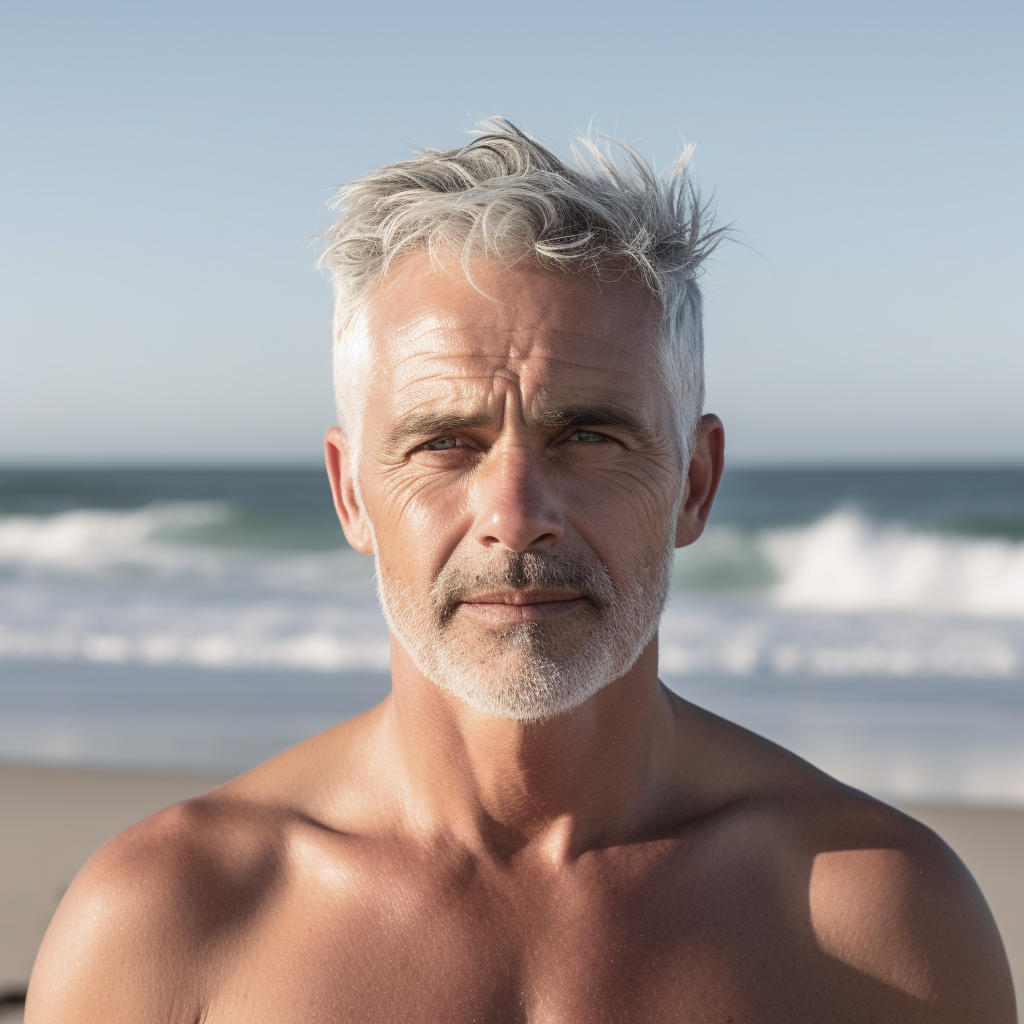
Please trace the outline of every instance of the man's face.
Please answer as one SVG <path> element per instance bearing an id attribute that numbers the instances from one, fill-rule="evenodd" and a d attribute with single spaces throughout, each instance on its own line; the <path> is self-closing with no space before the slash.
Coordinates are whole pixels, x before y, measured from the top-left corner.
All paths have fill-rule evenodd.
<path id="1" fill-rule="evenodd" d="M 374 363 L 363 426 L 359 476 L 362 505 L 376 556 L 382 602 L 394 633 L 426 677 L 484 713 L 527 721 L 568 711 L 629 670 L 654 636 L 667 592 L 685 468 L 658 368 L 658 307 L 643 289 L 629 282 L 599 283 L 589 277 L 483 264 L 473 268 L 474 288 L 454 262 L 438 267 L 422 256 L 404 262 L 371 301 L 367 321 Z"/>

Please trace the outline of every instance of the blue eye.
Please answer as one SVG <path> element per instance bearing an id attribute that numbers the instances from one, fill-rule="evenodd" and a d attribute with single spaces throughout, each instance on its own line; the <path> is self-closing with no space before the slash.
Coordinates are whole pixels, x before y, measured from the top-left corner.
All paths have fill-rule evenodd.
<path id="1" fill-rule="evenodd" d="M 457 447 L 457 438 L 453 436 L 449 436 L 433 440 L 423 445 L 423 449 L 431 451 L 437 451 L 451 449 Z"/>
<path id="2" fill-rule="evenodd" d="M 606 442 L 610 439 L 606 435 L 596 432 L 584 430 L 578 430 L 570 436 L 570 440 L 574 440 L 584 443 L 595 443 Z"/>

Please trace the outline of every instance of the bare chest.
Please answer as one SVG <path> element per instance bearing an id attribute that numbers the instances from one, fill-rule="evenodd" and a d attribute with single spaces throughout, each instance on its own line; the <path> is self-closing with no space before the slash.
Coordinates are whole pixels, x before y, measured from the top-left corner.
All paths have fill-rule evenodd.
<path id="1" fill-rule="evenodd" d="M 563 885 L 501 886 L 473 874 L 427 878 L 354 875 L 338 885 L 295 884 L 273 901 L 227 954 L 208 1005 L 207 1024 L 398 1022 L 482 1021 L 491 1024 L 599 1024 L 603 1022 L 780 1022 L 864 1020 L 864 1010 L 889 996 L 819 951 L 799 897 L 760 878 L 727 871 L 688 870 L 670 858 L 640 873 L 593 870 Z"/>

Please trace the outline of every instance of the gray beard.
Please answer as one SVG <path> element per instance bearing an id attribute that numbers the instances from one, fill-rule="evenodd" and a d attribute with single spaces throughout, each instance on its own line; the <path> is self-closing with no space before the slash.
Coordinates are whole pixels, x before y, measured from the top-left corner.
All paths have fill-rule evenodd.
<path id="1" fill-rule="evenodd" d="M 431 589 L 428 602 L 416 598 L 411 589 L 391 584 L 384 576 L 377 558 L 378 595 L 389 626 L 419 670 L 433 683 L 484 715 L 526 722 L 542 720 L 571 711 L 630 670 L 656 634 L 672 577 L 673 548 L 668 545 L 659 563 L 640 567 L 630 575 L 630 593 L 620 591 L 606 566 L 595 559 L 544 551 L 507 554 L 483 566 L 461 567 L 454 558 L 442 570 Z M 547 622 L 524 622 L 503 628 L 469 627 L 457 614 L 460 600 L 475 593 L 522 588 L 555 588 L 580 592 L 586 600 L 580 612 Z"/>

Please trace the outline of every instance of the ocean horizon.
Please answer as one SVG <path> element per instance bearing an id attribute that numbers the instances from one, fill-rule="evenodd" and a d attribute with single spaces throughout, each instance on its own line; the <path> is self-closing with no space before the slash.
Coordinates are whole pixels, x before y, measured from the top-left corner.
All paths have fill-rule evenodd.
<path id="1" fill-rule="evenodd" d="M 0 759 L 34 763 L 238 771 L 376 702 L 388 693 L 388 634 L 376 600 L 372 560 L 345 545 L 321 468 L 205 467 L 92 468 L 12 467 L 0 470 Z M 729 468 L 704 538 L 678 554 L 671 598 L 661 626 L 660 669 L 664 682 L 687 699 L 774 739 L 843 780 L 881 796 L 909 800 L 1024 804 L 1024 467 Z"/>

